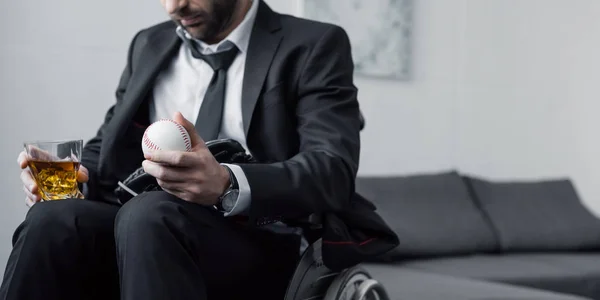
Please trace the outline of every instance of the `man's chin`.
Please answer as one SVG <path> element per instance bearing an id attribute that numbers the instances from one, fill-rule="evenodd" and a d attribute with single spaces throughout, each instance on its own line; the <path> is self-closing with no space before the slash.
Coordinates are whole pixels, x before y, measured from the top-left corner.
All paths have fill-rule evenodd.
<path id="1" fill-rule="evenodd" d="M 197 39 L 201 39 L 203 35 L 203 34 L 194 28 L 192 27 L 187 27 L 185 28 L 187 32 L 192 38 Z"/>
<path id="2" fill-rule="evenodd" d="M 182 26 L 189 35 L 195 39 L 202 39 L 205 35 L 205 30 L 203 24 L 199 23 L 201 24 L 197 24 L 186 26 Z M 182 24 L 177 24 L 180 25 Z"/>
<path id="3" fill-rule="evenodd" d="M 207 43 L 212 44 L 213 43 L 215 39 L 215 35 L 210 28 L 211 27 L 208 27 L 206 23 L 200 23 L 192 25 L 184 26 L 182 24 L 178 23 L 178 25 L 182 26 L 189 35 L 194 39 L 203 41 Z"/>

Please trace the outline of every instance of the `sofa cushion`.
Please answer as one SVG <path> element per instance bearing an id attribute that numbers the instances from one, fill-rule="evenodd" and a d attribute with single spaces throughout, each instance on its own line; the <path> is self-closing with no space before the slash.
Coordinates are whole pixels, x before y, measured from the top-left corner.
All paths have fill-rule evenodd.
<path id="1" fill-rule="evenodd" d="M 407 257 L 422 256 L 433 256 L 491 251 L 497 249 L 497 244 L 491 228 L 475 205 L 461 176 L 455 171 L 435 174 L 426 174 L 410 176 L 380 177 L 361 177 L 357 179 L 356 188 L 357 192 L 373 202 L 377 207 L 377 212 L 390 226 L 398 235 L 400 242 L 399 246 L 382 257 L 387 260 L 395 260 Z"/>
<path id="2" fill-rule="evenodd" d="M 528 253 L 526 254 L 491 255 L 483 255 L 464 257 L 421 260 L 407 262 L 397 265 L 401 267 L 458 277 L 484 280 L 517 285 L 588 297 L 600 300 L 600 253 L 596 254 L 576 253 L 568 254 Z"/>
<path id="3" fill-rule="evenodd" d="M 372 277 L 382 283 L 392 300 L 410 299 L 429 300 L 461 300 L 468 299 L 475 300 L 480 299 L 527 300 L 541 299 L 548 300 L 584 300 L 586 298 L 530 288 L 515 286 L 499 283 L 495 283 L 478 280 L 443 275 L 408 269 L 393 265 L 377 264 L 366 264 L 362 266 L 372 275 Z"/>
<path id="4" fill-rule="evenodd" d="M 577 250 L 600 249 L 600 220 L 589 212 L 580 201 L 574 188 L 569 180 L 555 180 L 531 182 L 493 182 L 471 177 L 467 179 L 475 199 L 479 203 L 481 208 L 487 215 L 498 236 L 501 247 L 507 251 L 549 251 L 556 250 L 564 251 Z"/>

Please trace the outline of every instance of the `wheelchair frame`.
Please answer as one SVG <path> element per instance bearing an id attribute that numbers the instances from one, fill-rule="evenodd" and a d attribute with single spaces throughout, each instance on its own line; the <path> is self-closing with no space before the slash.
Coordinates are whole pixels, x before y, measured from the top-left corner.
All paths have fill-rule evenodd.
<path id="1" fill-rule="evenodd" d="M 303 254 L 289 283 L 287 291 L 284 300 L 390 300 L 387 292 L 381 283 L 371 277 L 369 273 L 359 265 L 337 272 L 332 271 L 324 265 L 322 258 L 322 240 L 319 238 L 311 244 Z M 311 229 L 320 229 L 322 223 L 319 217 L 315 215 L 311 215 L 303 227 L 307 227 Z M 364 116 L 359 110 L 360 130 L 361 132 L 366 124 Z"/>
<path id="2" fill-rule="evenodd" d="M 303 254 L 291 279 L 284 300 L 390 300 L 385 288 L 378 281 L 374 280 L 368 272 L 360 266 L 356 266 L 337 272 L 332 271 L 324 265 L 321 254 L 322 240 L 318 239 L 317 241 L 311 244 Z"/>

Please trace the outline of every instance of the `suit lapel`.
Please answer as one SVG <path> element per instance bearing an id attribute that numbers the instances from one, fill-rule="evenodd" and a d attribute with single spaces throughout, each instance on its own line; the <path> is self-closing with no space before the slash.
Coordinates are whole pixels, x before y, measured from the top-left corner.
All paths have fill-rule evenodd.
<path id="1" fill-rule="evenodd" d="M 274 56 L 282 38 L 282 34 L 278 32 L 281 27 L 279 16 L 275 13 L 262 1 L 259 4 L 256 20 L 252 31 L 247 53 L 245 71 L 242 90 L 242 112 L 244 131 L 245 135 L 247 136 L 256 104 L 265 81 L 269 69 Z"/>
<path id="2" fill-rule="evenodd" d="M 165 66 L 173 57 L 181 42 L 175 31 L 175 26 L 166 25 L 155 32 L 149 34 L 146 40 L 137 42 L 131 55 L 131 66 L 133 69 L 130 79 L 130 83 L 127 88 L 122 100 L 121 107 L 115 110 L 107 131 L 111 133 L 104 137 L 102 149 L 109 164 L 112 167 L 115 162 L 110 158 L 116 156 L 111 154 L 119 140 L 123 135 L 131 120 L 150 90 L 156 77 Z M 113 168 L 107 168 L 108 171 Z"/>
<path id="3" fill-rule="evenodd" d="M 175 51 L 181 43 L 180 39 L 176 35 L 174 27 L 170 27 L 159 31 L 148 37 L 147 42 L 139 45 L 139 58 L 134 54 L 132 58 L 138 66 L 134 66 L 134 70 L 130 80 L 130 84 L 125 95 L 123 106 L 113 118 L 113 123 L 120 128 L 124 122 L 128 122 L 132 117 L 148 94 L 158 74 L 173 57 Z"/>

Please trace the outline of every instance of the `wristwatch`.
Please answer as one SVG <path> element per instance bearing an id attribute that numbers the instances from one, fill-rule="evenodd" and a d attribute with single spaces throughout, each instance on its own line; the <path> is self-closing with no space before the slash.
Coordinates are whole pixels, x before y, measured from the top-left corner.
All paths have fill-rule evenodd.
<path id="1" fill-rule="evenodd" d="M 221 196 L 219 196 L 217 204 L 215 206 L 216 209 L 223 212 L 231 212 L 236 205 L 239 194 L 239 187 L 237 181 L 233 172 L 227 165 L 225 167 L 229 173 L 230 183 L 229 187 L 227 188 Z"/>

